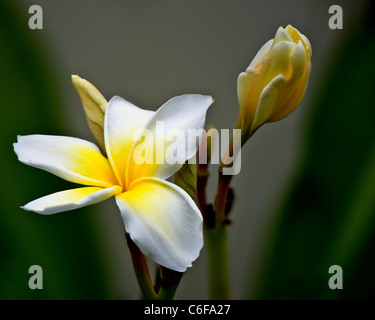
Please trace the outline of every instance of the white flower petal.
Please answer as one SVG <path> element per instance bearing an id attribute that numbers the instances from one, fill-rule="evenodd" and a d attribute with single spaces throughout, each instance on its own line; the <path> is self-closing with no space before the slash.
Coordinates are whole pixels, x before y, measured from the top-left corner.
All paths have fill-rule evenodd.
<path id="1" fill-rule="evenodd" d="M 107 159 L 103 156 L 95 145 L 87 141 L 81 139 L 70 137 L 42 135 L 31 135 L 27 136 L 18 136 L 18 142 L 14 144 L 14 149 L 20 161 L 26 164 L 49 172 L 69 181 L 85 185 L 90 185 L 102 187 L 110 187 L 117 184 L 113 171 Z"/>
<path id="2" fill-rule="evenodd" d="M 115 186 L 110 188 L 90 187 L 84 187 L 63 191 L 48 195 L 30 202 L 21 208 L 31 211 L 46 215 L 67 211 L 101 202 L 122 191 L 121 187 Z"/>
<path id="3" fill-rule="evenodd" d="M 130 190 L 116 196 L 116 202 L 120 209 L 122 217 L 124 221 L 126 231 L 144 254 L 150 257 L 159 264 L 173 270 L 181 272 L 185 271 L 198 256 L 203 244 L 202 225 L 202 218 L 199 210 L 194 202 L 185 191 L 173 184 L 156 178 L 142 178 L 132 183 Z"/>
<path id="4" fill-rule="evenodd" d="M 150 138 L 144 142 L 146 148 L 152 148 L 153 152 L 153 159 L 152 163 L 148 163 L 140 164 L 135 161 L 136 153 L 134 152 L 141 142 L 134 145 L 128 161 L 128 166 L 126 171 L 127 187 L 133 181 L 142 177 L 156 177 L 166 179 L 175 173 L 182 165 L 185 161 L 189 159 L 196 153 L 198 146 L 197 139 L 188 139 L 190 130 L 190 137 L 192 132 L 197 133 L 197 137 L 200 137 L 199 129 L 203 128 L 208 107 L 213 103 L 213 97 L 196 94 L 187 94 L 172 98 L 157 110 L 155 114 L 145 128 L 145 130 L 151 133 Z M 165 158 L 167 149 L 178 150 L 175 163 L 172 162 Z M 183 139 L 177 139 L 177 133 L 180 133 L 179 137 Z M 176 139 L 170 139 L 176 133 Z"/>
<path id="5" fill-rule="evenodd" d="M 109 102 L 107 106 L 104 122 L 104 135 L 106 150 L 107 154 L 118 180 L 121 181 L 122 185 L 125 185 L 125 170 L 128 157 L 135 140 L 134 134 L 141 130 L 155 113 L 152 111 L 144 110 L 137 107 L 129 102 L 118 96 L 114 96 Z"/>

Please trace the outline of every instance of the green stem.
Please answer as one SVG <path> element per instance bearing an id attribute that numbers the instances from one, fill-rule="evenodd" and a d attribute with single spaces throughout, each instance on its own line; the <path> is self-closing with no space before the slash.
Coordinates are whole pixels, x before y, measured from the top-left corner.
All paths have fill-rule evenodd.
<path id="1" fill-rule="evenodd" d="M 209 288 L 210 298 L 214 300 L 226 300 L 230 299 L 229 273 L 227 241 L 228 235 L 228 226 L 220 226 L 210 229 L 205 227 L 205 238 L 207 247 L 208 257 Z"/>
<path id="2" fill-rule="evenodd" d="M 164 267 L 161 267 L 160 289 L 158 293 L 158 300 L 172 300 L 174 297 L 176 291 L 181 279 L 183 273 L 178 272 L 168 269 Z"/>
<path id="3" fill-rule="evenodd" d="M 144 299 L 149 300 L 172 300 L 174 297 L 177 288 L 180 282 L 183 273 L 178 272 L 168 269 L 164 267 L 160 267 L 161 269 L 157 271 L 157 278 L 155 282 L 155 287 L 153 284 L 150 275 L 146 259 L 143 254 L 132 240 L 128 234 L 126 234 L 127 243 L 131 254 L 133 265 L 138 283 Z"/>
<path id="4" fill-rule="evenodd" d="M 153 286 L 146 260 L 145 256 L 143 254 L 132 240 L 128 234 L 126 234 L 127 244 L 130 251 L 134 269 L 138 283 L 144 299 L 149 300 L 157 300 L 157 295 Z"/>
<path id="5" fill-rule="evenodd" d="M 210 293 L 211 299 L 230 299 L 229 273 L 228 252 L 228 248 L 227 244 L 228 238 L 228 226 L 225 222 L 229 212 L 226 212 L 228 193 L 232 177 L 231 175 L 223 175 L 223 168 L 224 164 L 222 163 L 219 168 L 218 175 L 218 184 L 214 204 L 214 221 L 210 226 L 209 221 L 206 221 L 205 237 L 207 246 L 208 254 L 209 281 Z M 234 160 L 237 155 L 233 155 L 233 151 L 234 141 L 233 143 L 233 136 L 227 151 L 227 156 L 232 155 Z"/>

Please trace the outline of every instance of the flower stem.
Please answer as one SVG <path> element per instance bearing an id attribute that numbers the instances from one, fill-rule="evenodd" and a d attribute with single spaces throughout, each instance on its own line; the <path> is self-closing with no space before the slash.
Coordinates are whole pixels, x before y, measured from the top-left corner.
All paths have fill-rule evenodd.
<path id="1" fill-rule="evenodd" d="M 179 272 L 163 267 L 161 267 L 160 289 L 158 293 L 158 300 L 172 300 L 174 297 L 177 288 L 180 282 L 183 273 Z"/>
<path id="2" fill-rule="evenodd" d="M 214 300 L 226 300 L 230 299 L 229 273 L 227 244 L 228 234 L 228 226 L 221 226 L 213 228 L 205 228 L 205 237 L 207 246 L 208 258 L 209 287 L 210 298 Z"/>
<path id="3" fill-rule="evenodd" d="M 228 226 L 225 222 L 226 216 L 226 208 L 228 192 L 232 176 L 222 175 L 221 170 L 219 171 L 218 187 L 214 205 L 214 211 L 213 222 L 206 218 L 205 225 L 205 238 L 207 247 L 208 259 L 209 287 L 210 298 L 216 300 L 226 300 L 230 299 L 229 273 L 228 252 L 228 248 L 227 244 L 228 240 Z M 208 217 L 207 212 L 205 217 Z"/>
<path id="4" fill-rule="evenodd" d="M 160 267 L 157 274 L 157 278 L 155 282 L 156 285 L 154 286 L 151 279 L 146 259 L 143 254 L 137 246 L 132 240 L 128 234 L 126 234 L 127 243 L 131 254 L 133 265 L 138 283 L 144 299 L 149 300 L 172 300 L 174 297 L 177 288 L 182 277 L 183 273 L 177 272 L 164 267 Z"/>
<path id="5" fill-rule="evenodd" d="M 228 199 L 228 193 L 230 189 L 230 184 L 232 179 L 232 175 L 227 175 L 223 174 L 223 167 L 228 164 L 228 160 L 221 163 L 218 172 L 218 181 L 217 192 L 215 198 L 213 210 L 213 221 L 206 219 L 205 224 L 205 237 L 207 245 L 208 255 L 209 280 L 210 294 L 211 299 L 230 299 L 229 271 L 228 252 L 228 221 L 227 217 L 229 213 L 233 199 L 233 193 L 232 195 L 232 199 Z M 234 141 L 232 137 L 225 155 L 226 157 L 233 156 L 233 164 L 240 148 L 238 148 L 233 154 L 234 144 L 240 143 L 240 140 Z"/>
<path id="6" fill-rule="evenodd" d="M 149 271 L 147 264 L 146 258 L 140 250 L 132 240 L 128 234 L 126 234 L 127 244 L 129 248 L 131 255 L 134 269 L 138 283 L 144 299 L 149 300 L 157 300 L 157 295 L 153 286 Z"/>
<path id="7" fill-rule="evenodd" d="M 197 204 L 202 213 L 203 217 L 206 205 L 207 207 L 206 190 L 209 175 L 208 170 L 208 164 L 198 164 L 197 169 L 197 183 L 196 198 Z"/>
<path id="8" fill-rule="evenodd" d="M 215 216 L 215 225 L 220 228 L 223 224 L 225 219 L 226 212 L 226 208 L 228 193 L 232 177 L 231 175 L 223 175 L 222 172 L 222 168 L 220 167 L 219 169 L 218 186 L 214 204 Z"/>

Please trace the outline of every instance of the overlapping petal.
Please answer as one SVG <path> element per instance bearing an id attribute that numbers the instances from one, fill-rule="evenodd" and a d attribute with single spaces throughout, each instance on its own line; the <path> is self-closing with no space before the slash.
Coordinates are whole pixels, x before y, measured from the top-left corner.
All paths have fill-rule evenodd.
<path id="1" fill-rule="evenodd" d="M 106 112 L 104 122 L 104 135 L 106 151 L 113 170 L 118 180 L 122 186 L 125 186 L 125 170 L 130 151 L 136 139 L 136 134 L 141 131 L 154 114 L 155 112 L 141 109 L 120 97 L 116 96 L 109 101 Z"/>
<path id="2" fill-rule="evenodd" d="M 104 116 L 107 104 L 106 100 L 103 96 L 91 83 L 84 79 L 83 79 L 76 75 L 72 75 L 72 82 L 76 89 L 82 102 L 86 117 L 88 125 L 101 151 L 105 151 L 103 130 L 104 126 Z"/>
<path id="3" fill-rule="evenodd" d="M 109 188 L 91 187 L 85 187 L 68 190 L 55 193 L 45 196 L 30 202 L 21 208 L 27 210 L 47 215 L 67 211 L 97 203 L 105 200 L 122 191 L 121 187 L 117 186 L 114 186 Z"/>
<path id="4" fill-rule="evenodd" d="M 280 93 L 284 89 L 287 82 L 284 76 L 280 74 L 276 77 L 265 87 L 260 96 L 257 109 L 256 108 L 255 117 L 252 126 L 252 130 L 254 130 L 269 119 L 273 113 L 279 97 Z"/>
<path id="5" fill-rule="evenodd" d="M 311 66 L 311 62 L 307 58 L 307 54 L 301 41 L 300 41 L 294 46 L 290 56 L 291 74 L 289 78 L 285 87 L 283 94 L 279 96 L 278 101 L 275 108 L 274 112 L 272 116 L 268 121 L 275 121 L 279 120 L 283 118 L 296 109 L 301 101 L 306 89 Z"/>
<path id="6" fill-rule="evenodd" d="M 182 164 L 196 153 L 198 145 L 197 139 L 189 139 L 189 129 L 190 131 L 190 137 L 199 130 L 203 128 L 207 110 L 213 101 L 212 97 L 198 94 L 187 94 L 172 98 L 159 108 L 144 129 L 148 134 L 144 136 L 144 139 L 135 143 L 129 156 L 126 172 L 127 187 L 134 181 L 142 177 L 157 177 L 163 179 L 168 178 L 181 168 Z M 144 151 L 153 150 L 151 161 L 142 163 L 137 161 L 138 157 L 137 151 L 142 143 Z M 176 150 L 177 155 L 171 162 L 168 158 L 168 150 Z"/>
<path id="7" fill-rule="evenodd" d="M 68 181 L 81 184 L 102 187 L 110 187 L 117 184 L 117 180 L 107 159 L 103 156 L 95 145 L 87 141 L 77 138 L 60 136 L 38 135 L 29 135 L 27 136 L 18 136 L 18 142 L 14 144 L 14 149 L 20 161 L 26 164 L 49 172 Z"/>
<path id="8" fill-rule="evenodd" d="M 264 57 L 269 51 L 274 41 L 272 40 L 274 39 L 271 39 L 265 43 L 261 48 L 253 59 L 249 66 L 250 67 L 251 67 L 254 69 L 258 69 L 258 68 Z"/>
<path id="9" fill-rule="evenodd" d="M 143 253 L 149 256 L 158 263 L 170 269 L 182 272 L 185 271 L 198 256 L 203 243 L 202 230 L 202 217 L 197 207 L 192 199 L 180 188 L 173 184 L 157 178 L 142 178 L 133 182 L 127 192 L 117 195 L 116 198 L 117 205 L 119 206 L 126 230 Z"/>

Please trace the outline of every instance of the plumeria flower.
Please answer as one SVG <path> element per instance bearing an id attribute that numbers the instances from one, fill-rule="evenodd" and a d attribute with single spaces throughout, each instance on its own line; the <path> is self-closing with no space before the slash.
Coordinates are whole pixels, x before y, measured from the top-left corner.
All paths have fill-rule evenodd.
<path id="1" fill-rule="evenodd" d="M 117 96 L 112 98 L 105 109 L 104 120 L 104 146 L 107 159 L 96 145 L 84 140 L 72 137 L 41 135 L 19 136 L 14 148 L 19 160 L 23 163 L 49 172 L 68 181 L 85 185 L 81 187 L 51 194 L 30 202 L 21 208 L 47 215 L 75 209 L 103 201 L 114 196 L 121 213 L 126 231 L 143 253 L 162 266 L 181 272 L 185 271 L 198 256 L 203 244 L 202 225 L 202 216 L 196 205 L 189 195 L 179 187 L 166 180 L 181 168 L 179 163 L 170 164 L 166 161 L 156 164 L 136 164 L 133 158 L 134 149 L 141 141 L 136 138 L 137 132 L 141 134 L 145 129 L 155 133 L 156 122 L 163 121 L 165 131 L 178 129 L 186 133 L 190 129 L 199 129 L 203 128 L 208 107 L 212 104 L 213 99 L 209 96 L 191 94 L 174 97 L 168 101 L 155 112 L 141 109 Z M 198 151 L 196 143 L 179 140 L 179 143 L 184 143 L 186 161 Z M 154 136 L 156 150 L 167 147 L 163 136 Z"/>

